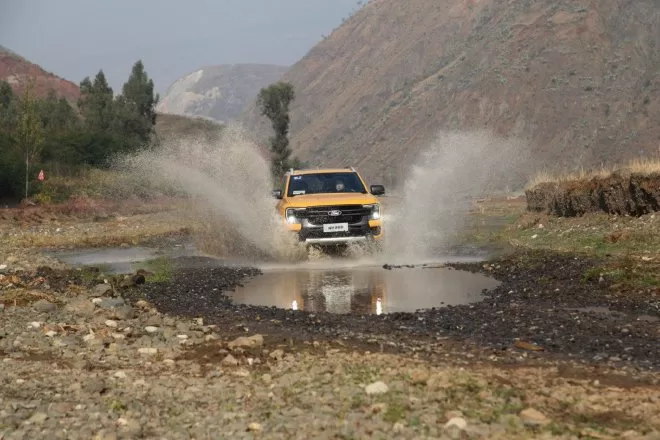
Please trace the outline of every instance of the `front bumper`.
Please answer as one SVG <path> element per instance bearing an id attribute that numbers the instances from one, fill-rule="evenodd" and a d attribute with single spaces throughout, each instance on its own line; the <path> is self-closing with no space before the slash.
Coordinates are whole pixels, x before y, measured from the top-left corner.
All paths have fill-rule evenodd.
<path id="1" fill-rule="evenodd" d="M 332 246 L 333 245 L 374 241 L 380 240 L 383 236 L 382 224 L 382 220 L 368 220 L 366 216 L 359 223 L 348 223 L 348 231 L 338 232 L 323 232 L 323 225 L 312 225 L 305 219 L 299 224 L 287 224 L 287 229 L 296 234 L 299 241 L 305 244 L 324 245 Z"/>
<path id="2" fill-rule="evenodd" d="M 332 245 L 352 243 L 359 242 L 365 242 L 369 240 L 369 238 L 365 236 L 361 236 L 357 237 L 331 237 L 311 238 L 307 238 L 304 240 L 305 244 L 328 245 Z"/>
<path id="3" fill-rule="evenodd" d="M 287 229 L 291 231 L 295 231 L 299 242 L 307 244 L 322 245 L 332 245 L 379 240 L 382 236 L 382 217 L 373 215 L 372 205 L 346 205 L 315 206 L 304 208 L 291 208 L 291 213 L 287 214 L 295 219 L 290 224 L 284 219 Z M 343 227 L 326 232 L 324 228 L 330 225 Z"/>

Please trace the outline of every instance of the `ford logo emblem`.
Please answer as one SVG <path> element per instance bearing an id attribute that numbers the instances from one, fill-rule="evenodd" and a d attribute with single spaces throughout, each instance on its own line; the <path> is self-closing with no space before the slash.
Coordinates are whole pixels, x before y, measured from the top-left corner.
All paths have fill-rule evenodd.
<path id="1" fill-rule="evenodd" d="M 332 210 L 328 212 L 329 216 L 339 216 L 343 213 L 341 211 L 337 210 Z"/>

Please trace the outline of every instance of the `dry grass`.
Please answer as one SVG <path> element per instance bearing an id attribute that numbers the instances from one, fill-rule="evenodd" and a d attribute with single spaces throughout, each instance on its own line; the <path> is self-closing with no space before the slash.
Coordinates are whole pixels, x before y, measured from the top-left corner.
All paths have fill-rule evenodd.
<path id="1" fill-rule="evenodd" d="M 44 223 L 27 227 L 18 228 L 13 224 L 0 225 L 0 235 L 4 235 L 5 241 L 0 248 L 14 249 L 19 248 L 54 248 L 77 247 L 97 247 L 118 246 L 123 244 L 136 245 L 145 240 L 159 237 L 185 234 L 189 233 L 190 225 L 180 213 L 175 212 L 157 212 L 118 218 L 100 222 L 75 220 L 67 222 Z"/>
<path id="2" fill-rule="evenodd" d="M 85 198 L 101 201 L 113 200 L 121 204 L 128 200 L 143 203 L 148 203 L 154 200 L 170 197 L 182 197 L 186 195 L 178 193 L 168 186 L 155 184 L 139 174 L 114 170 L 86 169 L 78 171 L 76 175 L 70 176 L 51 176 L 39 186 L 39 193 L 33 198 L 38 204 L 45 205 L 64 203 L 70 199 Z"/>
<path id="3" fill-rule="evenodd" d="M 633 173 L 638 174 L 646 174 L 644 175 L 660 173 L 660 156 L 655 158 L 638 158 L 631 161 L 627 164 L 626 169 Z"/>
<path id="4" fill-rule="evenodd" d="M 13 289 L 11 290 L 7 290 L 0 293 L 0 304 L 4 304 L 6 306 L 24 306 L 40 300 L 45 300 L 55 304 L 58 300 L 52 295 L 47 294 L 47 293 L 34 290 Z"/>
<path id="5" fill-rule="evenodd" d="M 526 189 L 530 189 L 542 183 L 560 183 L 578 181 L 588 180 L 595 177 L 602 178 L 606 178 L 612 174 L 613 170 L 603 166 L 598 169 L 587 170 L 581 167 L 578 171 L 558 173 L 545 170 L 539 172 L 526 184 Z"/>
<path id="6" fill-rule="evenodd" d="M 660 173 L 660 150 L 657 156 L 632 159 L 623 166 L 610 166 L 608 167 L 603 165 L 599 168 L 593 169 L 587 169 L 581 168 L 577 171 L 571 172 L 553 172 L 545 170 L 539 172 L 526 184 L 526 189 L 530 189 L 542 183 L 560 183 L 590 180 L 594 178 L 604 179 L 609 177 L 616 172 L 628 172 L 633 174 L 648 175 Z"/>
<path id="7" fill-rule="evenodd" d="M 55 235 L 42 235 L 27 233 L 11 237 L 9 241 L 10 246 L 33 248 L 72 248 L 99 247 L 114 247 L 128 244 L 135 246 L 148 239 L 186 233 L 188 231 L 183 227 L 163 225 L 158 226 L 149 226 L 139 230 L 110 231 L 106 233 L 97 234 L 93 233 Z"/>

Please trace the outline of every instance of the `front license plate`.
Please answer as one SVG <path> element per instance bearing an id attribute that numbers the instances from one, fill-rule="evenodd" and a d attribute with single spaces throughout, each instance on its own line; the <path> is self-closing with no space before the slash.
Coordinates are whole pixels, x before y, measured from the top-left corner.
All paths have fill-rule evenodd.
<path id="1" fill-rule="evenodd" d="M 332 232 L 343 232 L 348 231 L 348 223 L 337 223 L 335 224 L 324 224 L 323 227 L 323 231 L 327 233 Z"/>

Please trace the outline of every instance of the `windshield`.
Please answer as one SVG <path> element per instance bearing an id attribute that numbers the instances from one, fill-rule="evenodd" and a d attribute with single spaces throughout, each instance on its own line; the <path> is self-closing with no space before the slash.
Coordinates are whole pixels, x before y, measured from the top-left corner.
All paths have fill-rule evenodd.
<path id="1" fill-rule="evenodd" d="M 306 194 L 331 193 L 368 193 L 355 172 L 337 172 L 335 173 L 322 173 L 295 175 L 291 176 L 287 197 Z"/>

